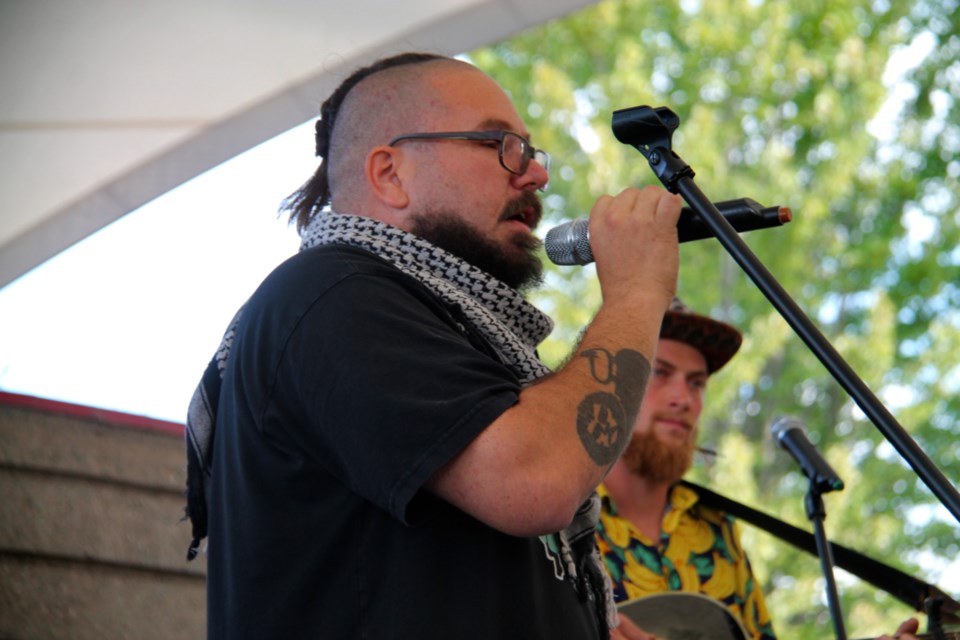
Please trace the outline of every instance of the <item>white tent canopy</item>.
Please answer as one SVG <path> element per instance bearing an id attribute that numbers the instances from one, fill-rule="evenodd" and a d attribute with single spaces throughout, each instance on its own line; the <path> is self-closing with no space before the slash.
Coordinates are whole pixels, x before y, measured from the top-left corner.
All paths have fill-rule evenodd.
<path id="1" fill-rule="evenodd" d="M 195 176 L 292 127 L 317 116 L 320 101 L 353 69 L 383 55 L 408 49 L 455 54 L 492 43 L 595 2 L 591 0 L 297 0 L 262 0 L 0 0 L 0 167 L 0 287 L 106 225 Z"/>

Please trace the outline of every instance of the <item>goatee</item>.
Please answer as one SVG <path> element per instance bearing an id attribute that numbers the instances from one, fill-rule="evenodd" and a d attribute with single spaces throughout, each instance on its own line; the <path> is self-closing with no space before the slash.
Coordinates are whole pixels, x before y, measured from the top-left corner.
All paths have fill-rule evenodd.
<path id="1" fill-rule="evenodd" d="M 635 432 L 622 457 L 627 468 L 636 475 L 656 483 L 672 483 L 680 480 L 692 465 L 695 443 L 692 434 L 688 442 L 678 445 L 672 445 L 664 442 L 651 430 Z"/>
<path id="2" fill-rule="evenodd" d="M 482 236 L 455 214 L 448 212 L 437 211 L 416 215 L 413 219 L 412 233 L 479 268 L 510 287 L 522 291 L 534 288 L 543 282 L 543 265 L 536 253 L 542 245 L 541 241 L 531 234 L 518 231 L 509 247 L 504 247 Z M 537 196 L 526 191 L 522 196 L 508 203 L 498 219 L 505 220 L 516 217 L 526 210 L 532 210 L 534 214 L 533 224 L 540 220 L 541 206 Z"/>

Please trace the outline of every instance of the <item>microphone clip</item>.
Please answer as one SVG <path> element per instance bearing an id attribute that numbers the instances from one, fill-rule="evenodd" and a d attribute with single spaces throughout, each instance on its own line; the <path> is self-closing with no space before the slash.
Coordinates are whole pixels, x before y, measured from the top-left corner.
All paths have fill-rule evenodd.
<path id="1" fill-rule="evenodd" d="M 677 182 L 683 178 L 693 178 L 695 174 L 691 167 L 672 151 L 672 135 L 679 125 L 680 120 L 676 113 L 664 106 L 653 108 L 646 105 L 614 111 L 612 121 L 612 128 L 615 136 L 621 143 L 633 146 L 647 159 L 652 169 L 667 189 L 673 193 L 678 193 Z"/>

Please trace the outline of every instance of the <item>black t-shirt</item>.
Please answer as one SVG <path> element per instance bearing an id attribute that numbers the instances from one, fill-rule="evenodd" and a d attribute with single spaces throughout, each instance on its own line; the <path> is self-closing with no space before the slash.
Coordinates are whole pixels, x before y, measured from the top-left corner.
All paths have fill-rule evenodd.
<path id="1" fill-rule="evenodd" d="M 425 481 L 517 400 L 521 384 L 481 339 L 471 333 L 457 312 L 412 278 L 367 252 L 339 246 L 306 250 L 281 265 L 256 292 L 244 310 L 224 376 L 215 435 L 209 523 L 208 618 L 209 638 L 598 638 L 595 602 L 579 595 L 555 553 L 540 539 L 503 535 L 421 489 Z"/>

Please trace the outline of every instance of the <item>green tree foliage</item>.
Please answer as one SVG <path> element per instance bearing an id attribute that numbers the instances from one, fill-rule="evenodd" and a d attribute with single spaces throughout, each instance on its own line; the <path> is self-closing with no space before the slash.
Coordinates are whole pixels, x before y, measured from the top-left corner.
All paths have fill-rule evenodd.
<path id="1" fill-rule="evenodd" d="M 746 233 L 742 239 L 945 476 L 960 479 L 960 365 L 960 213 L 960 125 L 956 103 L 960 93 L 960 41 L 957 0 L 793 0 L 609 0 L 469 56 L 503 84 L 521 107 L 536 142 L 555 156 L 543 228 L 587 213 L 598 195 L 658 181 L 641 154 L 613 138 L 612 111 L 641 105 L 668 106 L 681 117 L 672 148 L 694 169 L 698 186 L 714 201 L 743 197 L 792 208 L 795 220 L 782 228 Z M 805 421 L 812 439 L 846 481 L 846 490 L 825 496 L 827 532 L 833 539 L 936 585 L 960 552 L 960 527 L 715 239 L 682 245 L 679 293 L 692 307 L 739 325 L 747 335 L 741 353 L 711 381 L 700 441 L 718 450 L 718 458 L 700 463 L 690 477 L 809 530 L 802 501 L 808 484 L 785 453 L 773 446 L 768 427 L 775 416 L 792 413 Z M 819 560 L 745 525 L 747 542 L 782 638 L 821 638 L 832 634 Z M 558 320 L 558 327 L 542 353 L 557 365 L 601 301 L 593 268 L 553 267 L 535 301 Z M 849 636 L 860 638 L 890 631 L 913 612 L 909 607 L 842 571 L 837 572 Z"/>

